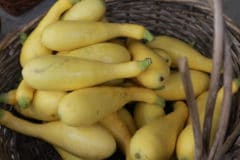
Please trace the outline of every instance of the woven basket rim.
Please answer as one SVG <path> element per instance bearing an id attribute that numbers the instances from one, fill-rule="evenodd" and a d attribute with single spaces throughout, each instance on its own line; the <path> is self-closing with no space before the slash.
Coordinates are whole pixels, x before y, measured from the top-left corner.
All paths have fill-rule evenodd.
<path id="1" fill-rule="evenodd" d="M 211 10 L 207 3 L 195 0 L 152 0 L 152 4 L 154 5 L 158 4 L 157 8 L 159 7 L 165 10 L 166 6 L 173 6 L 174 10 L 170 9 L 167 13 L 168 17 L 174 17 L 171 11 L 175 11 L 179 7 L 183 12 L 182 16 L 178 16 L 181 25 L 183 21 L 181 20 L 186 18 L 189 22 L 193 22 L 192 25 L 198 24 L 197 21 L 193 21 L 196 19 L 194 16 L 198 17 L 198 11 L 200 15 L 199 21 L 203 21 L 204 25 L 199 25 L 201 29 L 203 34 L 198 34 L 200 35 L 204 35 L 203 38 L 200 36 L 200 40 L 199 45 L 193 46 L 197 48 L 203 44 L 203 50 L 207 53 L 212 53 L 210 48 L 211 43 L 205 43 L 210 39 L 205 39 L 205 37 L 212 37 L 212 11 Z M 0 48 L 7 58 L 10 57 L 16 61 L 16 55 L 19 56 L 19 50 L 21 49 L 21 45 L 19 40 L 19 36 L 21 32 L 25 32 L 29 33 L 38 23 L 45 14 L 43 13 L 28 23 L 11 33 L 4 37 L 4 38 L 0 43 Z M 154 15 L 152 19 L 154 19 L 154 23 L 158 23 L 158 27 L 151 28 L 151 26 L 146 23 L 146 27 L 150 27 L 151 31 L 154 31 L 154 29 L 160 28 L 160 30 L 170 30 L 170 32 L 167 32 L 166 33 L 170 35 L 174 34 L 176 32 L 171 32 L 171 27 L 169 24 L 171 24 L 171 21 L 166 21 L 169 23 L 164 23 L 170 26 L 163 29 L 159 27 L 162 23 L 165 19 L 159 18 L 162 16 L 154 16 L 158 14 L 158 10 L 162 15 L 166 14 L 157 9 L 155 13 L 150 10 L 150 12 Z M 239 42 L 240 29 L 234 22 L 231 18 L 225 16 L 225 20 L 231 35 L 235 34 L 237 35 L 232 37 Z M 134 18 L 131 19 L 131 14 L 124 14 L 120 16 L 120 18 L 112 19 L 112 22 L 116 22 L 121 19 L 121 16 L 125 17 L 127 19 L 126 22 L 135 22 Z M 104 0 L 108 3 L 114 3 L 111 5 L 115 5 L 122 1 L 123 3 L 127 2 L 131 3 L 131 0 Z M 129 12 L 131 11 L 130 6 L 126 5 L 124 6 Z M 176 34 L 176 38 L 178 36 L 182 39 L 182 33 L 178 34 L 180 35 Z M 145 8 L 144 6 L 146 1 L 143 0 L 141 4 Z M 145 24 L 145 19 L 138 22 Z M 14 50 L 13 55 L 10 51 L 8 55 L 8 50 Z M 156 30 L 155 34 L 156 33 L 161 34 L 165 32 L 160 32 Z M 191 30 L 183 33 L 183 35 L 188 34 Z M 176 23 L 177 25 L 173 25 L 175 24 L 174 22 L 172 26 L 175 26 L 180 26 Z M 134 15 L 139 15 L 138 11 L 137 13 L 132 14 Z M 189 39 L 191 40 L 195 40 L 195 37 Z M 134 11 L 138 9 L 138 7 L 134 8 Z M 111 18 L 111 13 L 107 17 Z M 196 28 L 195 32 L 191 33 L 198 33 Z M 240 50 L 238 48 L 237 53 L 238 54 Z M 177 16 L 182 12 L 178 12 Z M 110 10 L 115 8 L 113 6 Z M 156 22 L 155 21 L 154 17 L 156 18 Z M 160 22 L 159 20 L 164 20 Z M 211 34 L 206 34 L 210 32 Z M 121 13 L 123 13 L 121 10 L 120 8 Z M 4 57 L 4 54 L 1 55 Z M 204 28 L 204 26 L 208 26 Z M 15 57 L 11 56 L 14 55 Z M 138 1 L 133 1 L 136 2 Z M 114 11 L 113 14 L 114 16 Z M 10 78 L 13 79 L 15 78 Z"/>
<path id="2" fill-rule="evenodd" d="M 9 33 L 3 37 L 3 38 L 0 42 L 0 50 L 6 49 L 8 45 L 14 41 L 19 37 L 20 33 L 22 33 L 28 30 L 28 28 L 34 25 L 45 15 L 47 11 L 46 11 L 28 23 L 23 26 L 20 27 L 14 31 L 10 33 Z M 211 12 L 211 10 L 209 6 L 206 2 L 203 2 L 199 0 L 154 0 L 157 1 L 161 2 L 178 3 L 182 4 L 184 3 L 188 3 L 192 5 L 195 7 L 202 9 L 208 12 Z M 239 26 L 229 17 L 225 15 L 224 14 L 225 21 L 229 27 L 230 27 L 236 32 L 240 34 L 240 26 Z M 107 2 L 117 1 L 119 0 L 104 0 Z"/>

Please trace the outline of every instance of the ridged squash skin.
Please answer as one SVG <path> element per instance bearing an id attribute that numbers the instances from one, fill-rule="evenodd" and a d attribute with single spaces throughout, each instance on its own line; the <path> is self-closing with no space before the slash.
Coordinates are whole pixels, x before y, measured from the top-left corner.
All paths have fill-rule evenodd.
<path id="1" fill-rule="evenodd" d="M 186 99 L 184 88 L 180 72 L 175 72 L 171 73 L 168 79 L 165 84 L 164 88 L 160 89 L 161 90 L 156 90 L 156 93 L 160 96 L 161 96 L 165 99 L 171 101 L 179 100 L 183 100 Z M 210 79 L 208 75 L 206 73 L 194 70 L 190 70 L 190 75 L 193 87 L 195 97 L 199 96 L 199 95 L 208 89 L 210 81 Z"/>
<path id="2" fill-rule="evenodd" d="M 139 129 L 132 138 L 130 144 L 130 154 L 132 159 L 135 160 L 165 160 L 170 159 L 174 152 L 175 148 L 176 142 L 178 135 L 184 127 L 185 121 L 187 120 L 188 114 L 188 110 L 186 104 L 183 102 L 178 101 L 174 105 L 174 111 L 171 113 L 165 116 L 159 118 Z"/>
<path id="3" fill-rule="evenodd" d="M 52 52 L 53 51 L 42 44 L 42 34 L 45 28 L 49 25 L 59 20 L 61 15 L 68 9 L 72 7 L 72 3 L 71 0 L 59 0 L 55 2 L 55 3 L 50 9 L 48 12 L 40 22 L 36 28 L 34 30 L 28 37 L 24 43 L 20 54 L 20 62 L 22 67 L 23 67 L 27 64 L 26 63 L 35 58 L 44 55 L 50 55 Z"/>
<path id="4" fill-rule="evenodd" d="M 62 18 L 64 20 L 82 20 L 93 21 L 97 21 L 104 17 L 106 10 L 106 8 L 104 0 L 81 0 L 81 1 L 77 3 L 65 13 L 64 14 Z"/>
<path id="5" fill-rule="evenodd" d="M 121 23 L 94 22 L 86 21 L 59 21 L 52 24 L 45 28 L 42 35 L 42 43 L 47 47 L 53 50 L 58 51 L 67 51 L 72 50 L 83 47 L 102 42 L 107 41 L 114 38 L 121 37 L 127 37 L 137 39 L 146 39 L 150 42 L 153 38 L 152 34 L 143 27 L 143 26 L 135 24 Z"/>
<path id="6" fill-rule="evenodd" d="M 59 104 L 58 113 L 61 121 L 69 125 L 76 126 L 87 125 L 91 125 L 97 122 L 102 119 L 106 116 L 124 107 L 124 105 L 130 102 L 135 101 L 141 101 L 149 103 L 153 103 L 159 105 L 159 107 L 164 107 L 164 100 L 160 97 L 153 91 L 149 89 L 143 88 L 137 88 L 133 87 L 129 88 L 117 87 L 110 87 L 104 86 L 102 87 L 95 87 L 80 89 L 72 92 L 63 97 Z"/>
<path id="7" fill-rule="evenodd" d="M 151 47 L 152 48 L 158 48 L 163 50 L 167 52 L 168 53 L 172 60 L 172 66 L 175 67 L 178 65 L 178 58 L 182 57 L 186 57 L 190 68 L 193 69 L 209 73 L 211 73 L 213 65 L 213 60 L 205 56 L 200 53 L 195 49 L 185 42 L 173 37 L 165 36 L 156 36 L 154 40 L 147 45 Z"/>
<path id="8" fill-rule="evenodd" d="M 24 67 L 22 74 L 26 82 L 32 87 L 39 90 L 65 91 L 69 91 L 84 88 L 101 84 L 108 81 L 117 79 L 134 77 L 146 70 L 151 63 L 151 59 L 146 59 L 142 61 L 132 61 L 120 63 L 106 63 L 92 60 L 88 60 L 74 57 L 67 56 L 53 55 L 49 55 L 47 56 L 42 56 L 38 58 L 33 60 Z"/>

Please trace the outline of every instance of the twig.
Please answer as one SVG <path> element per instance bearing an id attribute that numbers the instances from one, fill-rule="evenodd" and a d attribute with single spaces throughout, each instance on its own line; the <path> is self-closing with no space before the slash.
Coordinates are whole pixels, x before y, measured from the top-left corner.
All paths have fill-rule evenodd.
<path id="1" fill-rule="evenodd" d="M 224 69 L 224 96 L 223 98 L 222 109 L 219 124 L 218 131 L 213 145 L 210 151 L 209 158 L 209 159 L 213 160 L 217 151 L 218 153 L 218 146 L 220 146 L 224 143 L 224 139 L 226 135 L 226 131 L 227 131 L 230 113 L 231 109 L 232 95 L 232 78 L 233 74 L 232 69 L 232 60 L 230 46 L 227 35 L 226 34 L 225 43 L 225 50 Z"/>
<path id="2" fill-rule="evenodd" d="M 221 146 L 219 146 L 218 152 L 216 154 L 215 159 L 221 159 L 221 158 L 232 146 L 238 137 L 239 137 L 240 133 L 240 121 L 239 121 L 236 127 L 230 136 L 226 139 L 225 143 Z"/>
<path id="3" fill-rule="evenodd" d="M 193 125 L 194 136 L 195 142 L 195 160 L 201 160 L 202 158 L 203 148 L 202 139 L 202 135 L 200 126 L 199 115 L 198 113 L 196 100 L 194 96 L 194 93 L 192 83 L 190 76 L 189 68 L 188 67 L 188 63 L 186 57 L 182 58 L 181 58 L 178 60 L 178 64 L 182 79 L 185 92 L 188 106 Z"/>
<path id="4" fill-rule="evenodd" d="M 223 42 L 224 32 L 224 28 L 223 26 L 224 22 L 223 13 L 222 0 L 213 0 L 214 16 L 214 36 L 213 57 L 213 69 L 211 75 L 209 94 L 206 106 L 206 110 L 205 115 L 203 129 L 203 146 L 205 150 L 204 151 L 205 154 L 208 154 L 209 150 L 210 133 L 212 124 L 212 121 L 217 92 L 218 90 L 219 81 L 221 73 L 223 54 L 223 48 L 224 44 Z"/>

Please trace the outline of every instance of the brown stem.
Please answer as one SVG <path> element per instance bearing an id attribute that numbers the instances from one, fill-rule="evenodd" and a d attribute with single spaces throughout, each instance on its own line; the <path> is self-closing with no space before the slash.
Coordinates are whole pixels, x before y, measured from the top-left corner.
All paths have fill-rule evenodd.
<path id="1" fill-rule="evenodd" d="M 223 48 L 224 44 L 223 42 L 224 32 L 223 21 L 224 23 L 223 13 L 222 0 L 213 0 L 214 18 L 214 36 L 213 57 L 213 69 L 211 75 L 209 94 L 206 106 L 206 110 L 205 115 L 203 129 L 203 143 L 204 153 L 208 153 L 209 151 L 210 133 L 212 125 L 212 121 L 217 92 L 218 90 L 219 81 L 221 73 L 222 64 L 223 58 Z"/>
<path id="2" fill-rule="evenodd" d="M 181 74 L 184 88 L 186 96 L 186 98 L 189 110 L 193 125 L 193 129 L 195 142 L 195 160 L 200 160 L 202 159 L 203 147 L 202 140 L 202 136 L 199 118 L 199 114 L 198 113 L 196 100 L 194 96 L 194 93 L 192 83 L 191 81 L 189 69 L 186 57 L 178 59 L 178 63 L 179 69 Z"/>

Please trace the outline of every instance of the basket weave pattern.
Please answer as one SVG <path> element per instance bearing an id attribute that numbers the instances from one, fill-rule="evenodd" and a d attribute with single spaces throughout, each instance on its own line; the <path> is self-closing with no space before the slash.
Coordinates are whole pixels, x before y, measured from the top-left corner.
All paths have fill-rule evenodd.
<path id="1" fill-rule="evenodd" d="M 188 3 L 158 0 L 113 0 L 107 2 L 107 18 L 112 22 L 125 22 L 141 24 L 145 26 L 155 34 L 160 34 L 169 35 L 180 39 L 190 44 L 197 49 L 203 54 L 211 58 L 213 38 L 213 17 L 210 11 L 206 6 L 195 3 L 188 2 Z M 56 153 L 52 147 L 45 142 L 19 134 L 4 127 L 0 127 L 0 160 L 50 160 L 61 160 L 60 156 Z M 18 61 L 21 45 L 18 39 L 16 39 L 5 49 L 0 52 L 0 92 L 4 92 L 15 87 L 19 81 L 21 76 L 21 69 Z M 227 19 L 227 31 L 230 36 L 231 42 L 231 52 L 233 59 L 234 76 L 240 76 L 240 31 L 233 25 L 231 21 Z M 240 95 L 237 95 L 234 99 L 229 129 L 229 133 L 235 127 L 236 123 L 240 118 L 240 109 L 238 106 L 239 102 L 238 101 Z M 237 158 L 240 148 L 236 140 L 236 143 L 223 159 L 232 159 Z M 4 106 L 7 110 L 12 110 L 10 106 Z M 27 29 L 29 31 L 34 27 L 32 26 Z"/>
<path id="2" fill-rule="evenodd" d="M 37 4 L 43 0 L 0 0 L 0 6 L 4 9 L 9 13 L 13 15 L 17 16 L 23 13 Z"/>

